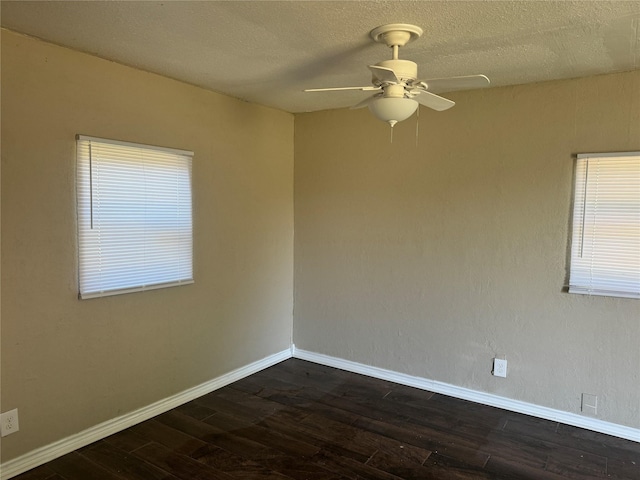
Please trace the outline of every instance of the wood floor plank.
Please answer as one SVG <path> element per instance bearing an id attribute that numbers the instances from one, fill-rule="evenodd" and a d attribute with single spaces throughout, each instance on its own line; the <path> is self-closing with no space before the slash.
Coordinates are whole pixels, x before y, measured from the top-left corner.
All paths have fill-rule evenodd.
<path id="1" fill-rule="evenodd" d="M 219 471 L 223 472 L 235 478 L 243 478 L 261 480 L 289 480 L 292 478 L 272 470 L 260 463 L 240 456 L 216 446 L 212 445 L 206 445 L 208 446 L 193 453 L 191 457 L 200 462 Z"/>
<path id="2" fill-rule="evenodd" d="M 266 388 L 255 394 L 256 396 L 307 412 L 313 412 L 334 419 L 343 423 L 350 424 L 361 416 L 360 415 L 344 410 L 301 396 L 300 392 L 293 392 L 289 390 L 277 390 L 270 388 Z"/>
<path id="3" fill-rule="evenodd" d="M 248 421 L 223 413 L 219 413 L 206 419 L 205 422 L 227 432 L 231 432 L 235 435 L 256 441 L 263 445 L 272 447 L 283 452 L 302 457 L 309 457 L 318 452 L 320 448 L 300 439 L 295 439 L 277 431 L 265 428 Z"/>
<path id="4" fill-rule="evenodd" d="M 617 458 L 607 458 L 607 472 L 608 478 L 620 480 L 623 479 L 640 479 L 640 462 L 629 460 L 621 460 Z"/>
<path id="5" fill-rule="evenodd" d="M 434 394 L 427 403 L 422 406 L 433 412 L 449 413 L 454 418 L 460 421 L 469 422 L 480 425 L 486 425 L 492 428 L 497 427 L 502 428 L 509 418 L 517 418 L 522 415 L 516 413 L 466 400 L 454 398 L 443 394 Z"/>
<path id="6" fill-rule="evenodd" d="M 561 474 L 568 478 L 606 478 L 607 474 L 607 458 L 580 450 L 563 446 L 557 446 L 549 455 L 545 469 L 549 471 Z"/>
<path id="7" fill-rule="evenodd" d="M 296 420 L 300 420 L 310 413 L 275 402 L 266 402 L 259 397 L 252 395 L 245 394 L 232 388 L 220 390 L 204 396 L 196 400 L 200 404 L 213 410 L 220 411 L 243 418 L 247 418 L 257 422 L 274 415 L 283 413 L 291 415 Z"/>
<path id="8" fill-rule="evenodd" d="M 139 458 L 159 467 L 181 479 L 188 480 L 232 480 L 233 477 L 225 473 L 210 467 L 187 456 L 176 453 L 161 445 L 153 442 L 132 453 Z"/>
<path id="9" fill-rule="evenodd" d="M 302 478 L 312 480 L 336 480 L 342 477 L 309 462 L 309 456 L 287 454 L 268 447 L 257 449 L 234 448 L 236 447 L 223 441 L 216 444 L 209 443 L 203 448 L 193 453 L 192 457 L 208 464 L 218 461 L 221 455 L 226 459 L 235 458 L 238 463 L 250 465 L 259 464 L 272 471 L 296 479 Z M 296 443 L 301 440 L 292 437 L 292 442 Z M 215 443 L 216 439 L 208 439 Z M 291 446 L 285 450 L 291 450 Z"/>
<path id="10" fill-rule="evenodd" d="M 477 437 L 482 437 L 486 430 L 484 426 L 473 423 L 462 421 L 444 405 L 440 402 L 422 401 L 420 407 L 413 405 L 386 399 L 378 392 L 373 395 L 367 395 L 356 388 L 340 389 L 334 386 L 328 388 L 321 386 L 322 382 L 309 380 L 310 377 L 298 375 L 298 380 L 302 379 L 300 383 L 310 385 L 298 394 L 298 396 L 319 402 L 361 416 L 367 416 L 374 419 L 406 421 L 410 419 L 415 422 L 428 426 L 439 427 L 446 431 L 450 431 L 453 425 L 460 434 L 472 434 L 475 428 Z M 492 411 L 501 411 L 501 417 L 488 420 L 486 413 L 481 417 L 483 422 L 491 422 L 490 428 L 501 428 L 504 423 L 504 411 L 490 407 L 484 407 Z M 296 381 L 295 376 L 291 374 L 287 381 Z M 352 379 L 360 377 L 354 374 L 350 374 Z M 368 383 L 372 380 L 368 377 L 364 377 Z M 317 388 L 323 388 L 322 392 L 318 392 Z M 340 396 L 334 393 L 341 392 Z M 386 383 L 385 388 L 380 391 L 386 391 Z"/>
<path id="11" fill-rule="evenodd" d="M 72 452 L 48 463 L 47 466 L 66 480 L 85 480 L 89 479 L 96 480 L 119 480 L 126 478 L 110 472 L 93 462 L 87 459 L 78 452 Z"/>
<path id="12" fill-rule="evenodd" d="M 519 477 L 513 477 L 492 472 L 478 468 L 473 459 L 470 462 L 438 453 L 434 453 L 425 461 L 424 466 L 433 476 L 429 478 L 442 478 L 462 480 L 480 479 L 503 480 L 509 479 L 514 480 L 519 479 Z"/>
<path id="13" fill-rule="evenodd" d="M 303 478 L 328 480 L 329 479 L 343 478 L 343 476 L 334 473 L 310 461 L 309 457 L 298 457 L 290 455 L 270 449 L 245 452 L 245 455 L 254 461 L 272 470 L 296 479 Z"/>
<path id="14" fill-rule="evenodd" d="M 262 371 L 233 383 L 230 387 L 252 394 L 257 395 L 265 389 L 269 389 L 277 391 L 289 391 L 293 393 L 300 391 L 303 387 L 283 381 L 279 378 L 267 375 Z"/>
<path id="15" fill-rule="evenodd" d="M 249 454 L 253 455 L 270 450 L 269 448 L 255 441 L 246 439 L 223 430 L 203 422 L 200 422 L 186 415 L 173 411 L 171 411 L 157 417 L 158 421 L 174 429 L 198 439 L 209 444 L 212 444 L 246 458 L 250 458 Z"/>
<path id="16" fill-rule="evenodd" d="M 179 430 L 175 429 L 152 418 L 150 421 L 144 422 L 129 429 L 131 431 L 146 439 L 145 445 L 152 442 L 162 445 L 177 453 L 187 455 L 205 446 L 207 443 L 200 440 Z"/>
<path id="17" fill-rule="evenodd" d="M 175 408 L 175 410 L 179 412 L 187 415 L 198 420 L 203 420 L 210 416 L 214 415 L 216 411 L 201 405 L 194 401 L 192 401 Z"/>
<path id="18" fill-rule="evenodd" d="M 422 464 L 431 453 L 431 451 L 381 435 L 338 422 L 320 415 L 313 414 L 307 417 L 300 423 L 306 427 L 311 427 L 312 431 L 323 437 L 332 443 L 344 443 L 352 448 L 356 446 L 366 453 L 372 455 L 377 452 L 383 452 L 394 458 L 396 462 L 412 461 Z"/>
<path id="19" fill-rule="evenodd" d="M 640 467 L 640 442 L 636 442 L 599 433 L 564 424 L 559 424 L 556 432 L 560 438 L 554 438 L 554 441 L 560 444 L 576 448 L 605 456 L 612 459 L 617 459 L 631 464 L 635 462 Z"/>
<path id="20" fill-rule="evenodd" d="M 136 433 L 131 428 L 112 435 L 102 440 L 117 448 L 126 452 L 130 452 L 147 444 L 151 441 L 150 440 Z"/>
<path id="21" fill-rule="evenodd" d="M 311 462 L 307 459 L 300 458 L 283 455 L 270 455 L 255 459 L 257 462 L 272 470 L 282 474 L 293 479 L 318 480 L 345 480 L 347 477 L 341 474 L 326 469 L 321 466 Z"/>
<path id="22" fill-rule="evenodd" d="M 489 478 L 495 478 L 494 475 L 498 478 L 503 478 L 517 480 L 566 480 L 568 477 L 552 472 L 547 471 L 543 468 L 537 468 L 521 463 L 516 460 L 499 456 L 492 456 L 487 463 L 484 470 L 493 476 Z"/>
<path id="23" fill-rule="evenodd" d="M 269 400 L 242 393 L 228 391 L 219 392 L 221 397 L 209 394 L 203 401 L 225 414 L 232 416 L 245 422 L 251 422 L 290 438 L 298 442 L 305 442 L 315 446 L 349 456 L 355 456 L 358 454 L 350 450 L 344 449 L 337 445 L 330 445 L 326 440 L 312 435 L 300 425 L 300 421 L 310 414 L 298 408 L 281 405 Z M 208 418 L 208 422 L 215 423 L 215 416 Z M 359 455 L 366 460 L 371 453 Z M 265 412 L 272 412 L 266 416 Z"/>
<path id="24" fill-rule="evenodd" d="M 382 380 L 338 370 L 304 361 L 297 361 L 290 363 L 286 362 L 279 367 L 285 371 L 266 369 L 259 374 L 273 377 L 307 388 L 313 388 L 319 392 L 330 393 L 334 395 L 362 395 L 373 398 L 383 398 L 392 390 L 395 384 Z"/>
<path id="25" fill-rule="evenodd" d="M 393 385 L 388 394 L 383 397 L 384 399 L 400 403 L 417 407 L 421 407 L 434 396 L 434 392 L 419 389 L 402 385 Z"/>
<path id="26" fill-rule="evenodd" d="M 257 416 L 258 419 L 268 417 L 277 413 L 282 414 L 284 413 L 289 415 L 294 419 L 301 420 L 309 414 L 309 412 L 275 402 L 267 401 L 263 398 L 255 395 L 248 395 L 241 393 L 236 389 L 231 387 L 214 392 L 209 396 L 214 398 L 219 402 L 228 402 L 226 403 L 218 404 L 220 408 L 230 403 L 236 405 L 242 405 L 246 413 L 248 411 Z"/>
<path id="27" fill-rule="evenodd" d="M 329 470 L 355 480 L 403 480 L 402 478 L 378 469 L 348 457 L 344 457 L 327 451 L 321 451 L 313 457 L 310 461 Z"/>
<path id="28" fill-rule="evenodd" d="M 50 468 L 48 464 L 46 464 L 35 468 L 19 476 L 20 480 L 59 480 L 63 478 L 58 475 Z"/>
<path id="29" fill-rule="evenodd" d="M 334 395 L 329 391 L 318 390 L 317 386 L 311 385 L 301 391 L 298 395 L 303 398 L 320 403 L 357 415 L 382 420 L 389 419 L 406 420 L 408 417 L 405 412 L 405 406 L 384 400 L 382 394 L 378 394 L 374 397 L 357 397 L 342 395 Z"/>
<path id="30" fill-rule="evenodd" d="M 425 458 L 421 462 L 420 458 L 403 456 L 399 457 L 394 452 L 378 451 L 366 462 L 367 465 L 402 478 L 406 480 L 416 478 L 422 479 L 428 477 L 429 473 L 423 465 Z"/>
<path id="31" fill-rule="evenodd" d="M 87 449 L 82 451 L 82 455 L 102 467 L 111 472 L 127 479 L 136 480 L 179 480 L 177 477 L 149 463 L 140 459 L 134 455 L 121 450 L 106 442 L 101 441 L 93 444 Z"/>
<path id="32" fill-rule="evenodd" d="M 372 432 L 392 438 L 398 441 L 419 447 L 437 454 L 443 454 L 447 456 L 476 466 L 480 468 L 485 465 L 490 455 L 472 443 L 454 440 L 448 436 L 442 436 L 439 432 L 420 425 L 411 424 L 397 425 L 390 423 L 371 419 L 363 417 L 354 423 L 354 426 Z"/>
<path id="33" fill-rule="evenodd" d="M 364 464 L 373 453 L 372 448 L 365 448 L 360 445 L 354 444 L 347 439 L 340 439 L 340 441 L 336 441 L 323 435 L 318 431 L 308 426 L 293 422 L 287 418 L 281 418 L 276 417 L 263 420 L 261 425 L 278 431 L 292 438 L 297 439 L 311 443 L 324 451 L 339 456 L 351 458 Z"/>

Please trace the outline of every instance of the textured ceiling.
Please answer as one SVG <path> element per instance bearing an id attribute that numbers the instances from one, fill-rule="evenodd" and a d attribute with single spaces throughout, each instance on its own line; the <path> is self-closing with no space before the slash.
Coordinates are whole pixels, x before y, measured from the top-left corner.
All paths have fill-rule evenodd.
<path id="1" fill-rule="evenodd" d="M 184 81 L 239 98 L 291 112 L 311 111 L 350 106 L 365 98 L 368 93 L 355 91 L 320 93 L 304 93 L 304 88 L 367 85 L 372 80 L 366 66 L 391 57 L 387 46 L 373 42 L 368 35 L 372 28 L 389 23 L 410 23 L 420 26 L 425 32 L 421 38 L 401 49 L 400 57 L 418 62 L 421 79 L 483 73 L 490 78 L 493 86 L 498 86 L 640 69 L 640 1 L 441 1 L 139 1 L 62 1 L 40 2 L 2 0 L 1 21 L 3 27 L 138 68 Z"/>

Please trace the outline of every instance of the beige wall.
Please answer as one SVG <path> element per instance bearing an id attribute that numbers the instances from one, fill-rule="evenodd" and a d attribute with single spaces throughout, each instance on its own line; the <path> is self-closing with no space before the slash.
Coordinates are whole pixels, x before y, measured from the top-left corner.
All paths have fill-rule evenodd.
<path id="1" fill-rule="evenodd" d="M 391 144 L 388 127 L 364 110 L 326 111 L 295 116 L 295 283 L 294 344 L 304 349 L 578 414 L 582 392 L 599 395 L 599 419 L 640 428 L 640 304 L 638 300 L 580 296 L 565 292 L 574 153 L 640 150 L 640 72 L 452 94 L 458 105 L 448 112 L 421 111 L 417 146 L 415 117 L 396 126 Z M 506 380 L 490 375 L 493 355 L 506 354 L 510 366 Z"/>
<path id="2" fill-rule="evenodd" d="M 2 439 L 2 462 L 91 426 L 162 399 L 289 347 L 291 341 L 293 266 L 293 115 L 243 102 L 185 84 L 4 31 L 2 31 L 2 411 L 19 407 L 20 432 Z M 77 300 L 77 277 L 74 169 L 76 133 L 193 150 L 195 285 L 84 301 Z"/>

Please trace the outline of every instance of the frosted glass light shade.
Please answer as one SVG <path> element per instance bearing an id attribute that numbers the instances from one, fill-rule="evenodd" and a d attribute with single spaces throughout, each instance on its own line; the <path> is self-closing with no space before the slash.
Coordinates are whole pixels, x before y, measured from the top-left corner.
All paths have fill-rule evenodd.
<path id="1" fill-rule="evenodd" d="M 418 108 L 418 102 L 412 99 L 406 98 L 387 98 L 381 97 L 370 102 L 368 106 L 369 110 L 379 119 L 388 123 L 393 127 L 397 122 L 402 121 L 410 117 Z"/>

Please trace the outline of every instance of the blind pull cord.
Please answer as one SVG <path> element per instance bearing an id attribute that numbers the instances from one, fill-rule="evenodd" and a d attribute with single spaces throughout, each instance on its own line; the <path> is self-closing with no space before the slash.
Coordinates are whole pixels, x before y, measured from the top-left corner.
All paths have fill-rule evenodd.
<path id="1" fill-rule="evenodd" d="M 93 221 L 93 184 L 92 161 L 92 145 L 90 141 L 89 144 L 89 178 L 90 200 L 90 228 L 92 229 L 94 228 Z"/>
<path id="2" fill-rule="evenodd" d="M 583 206 L 581 224 L 580 254 L 580 258 L 583 258 L 584 243 L 585 233 L 586 209 L 587 199 L 588 177 L 589 172 L 590 160 L 587 160 L 586 164 L 585 173 L 585 183 L 583 201 Z"/>

